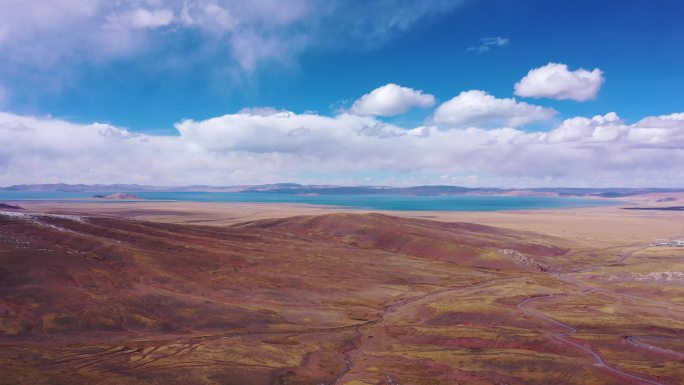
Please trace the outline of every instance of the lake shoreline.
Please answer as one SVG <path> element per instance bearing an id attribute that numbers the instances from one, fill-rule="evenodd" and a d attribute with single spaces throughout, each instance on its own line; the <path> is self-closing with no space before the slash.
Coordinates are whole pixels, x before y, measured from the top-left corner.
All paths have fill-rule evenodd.
<path id="1" fill-rule="evenodd" d="M 622 200 L 616 200 L 598 197 L 552 197 L 493 195 L 440 195 L 436 196 L 418 195 L 367 194 L 321 195 L 311 195 L 268 193 L 226 193 L 204 192 L 145 192 L 135 194 L 140 199 L 119 199 L 109 200 L 92 198 L 90 193 L 26 192 L 0 192 L 0 201 L 17 202 L 88 203 L 108 203 L 177 202 L 231 203 L 254 204 L 297 204 L 343 208 L 355 210 L 418 211 L 491 211 L 524 210 L 608 206 L 626 203 Z"/>

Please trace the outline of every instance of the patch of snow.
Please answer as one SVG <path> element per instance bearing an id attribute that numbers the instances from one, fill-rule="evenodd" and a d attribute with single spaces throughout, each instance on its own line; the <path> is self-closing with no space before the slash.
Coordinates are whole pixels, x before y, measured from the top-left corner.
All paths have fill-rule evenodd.
<path id="1" fill-rule="evenodd" d="M 80 223 L 89 223 L 86 217 L 74 215 L 48 214 L 37 214 L 20 212 L 0 211 L 0 216 L 20 219 L 31 223 L 61 231 L 79 234 L 81 234 L 72 230 L 45 222 L 40 218 L 56 218 L 69 220 Z"/>

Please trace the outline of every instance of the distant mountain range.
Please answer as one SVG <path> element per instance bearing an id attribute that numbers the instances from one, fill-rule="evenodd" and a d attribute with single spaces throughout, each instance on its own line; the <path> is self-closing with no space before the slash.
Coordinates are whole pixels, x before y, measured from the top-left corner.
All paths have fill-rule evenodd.
<path id="1" fill-rule="evenodd" d="M 5 187 L 0 187 L 0 191 L 35 192 L 81 192 L 106 193 L 123 192 L 127 193 L 144 192 L 257 192 L 285 194 L 301 194 L 320 195 L 343 194 L 381 194 L 433 196 L 442 195 L 499 195 L 522 196 L 568 196 L 585 197 L 590 196 L 610 198 L 650 193 L 684 192 L 684 188 L 677 189 L 669 188 L 532 188 L 526 189 L 478 188 L 444 185 L 434 185 L 403 187 L 377 186 L 304 185 L 293 183 L 283 183 L 256 185 L 213 186 L 203 185 L 173 186 L 156 186 L 132 184 L 47 184 L 16 185 Z"/>

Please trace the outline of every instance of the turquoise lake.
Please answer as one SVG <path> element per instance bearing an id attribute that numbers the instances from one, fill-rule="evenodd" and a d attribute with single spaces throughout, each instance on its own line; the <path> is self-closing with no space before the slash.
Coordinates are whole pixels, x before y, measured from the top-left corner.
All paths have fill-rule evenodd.
<path id="1" fill-rule="evenodd" d="M 469 196 L 465 195 L 447 196 L 417 196 L 373 194 L 357 194 L 305 196 L 301 195 L 269 193 L 234 193 L 212 192 L 133 192 L 133 194 L 150 201 L 230 202 L 257 203 L 281 203 L 327 205 L 363 209 L 417 211 L 484 211 L 590 207 L 615 204 L 623 202 L 601 199 L 545 197 L 486 196 Z M 22 201 L 35 200 L 58 201 L 80 201 L 99 202 L 103 204 L 120 203 L 123 201 L 108 201 L 89 199 L 96 193 L 80 192 L 76 193 L 64 192 L 12 192 L 0 191 L 0 201 Z M 106 196 L 108 193 L 97 192 Z M 136 204 L 133 200 L 129 204 Z"/>

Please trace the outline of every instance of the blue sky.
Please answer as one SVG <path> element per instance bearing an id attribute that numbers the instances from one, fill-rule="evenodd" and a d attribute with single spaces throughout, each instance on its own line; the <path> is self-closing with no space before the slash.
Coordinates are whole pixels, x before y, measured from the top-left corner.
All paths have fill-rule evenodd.
<path id="1" fill-rule="evenodd" d="M 582 178 L 591 162 L 600 162 L 601 178 L 612 185 L 663 185 L 682 175 L 675 170 L 664 170 L 658 160 L 681 156 L 679 115 L 684 109 L 684 2 L 672 0 L 648 1 L 533 0 L 341 1 L 320 2 L 303 0 L 239 2 L 226 0 L 200 2 L 193 0 L 133 0 L 120 2 L 65 0 L 24 2 L 11 0 L 0 3 L 0 110 L 5 111 L 6 141 L 20 145 L 19 135 L 7 128 L 23 119 L 36 119 L 41 124 L 68 124 L 85 128 L 101 122 L 129 135 L 148 135 L 148 142 L 167 136 L 196 139 L 181 146 L 203 152 L 207 169 L 196 163 L 177 175 L 132 175 L 123 169 L 98 173 L 93 170 L 76 175 L 15 166 L 27 155 L 50 162 L 48 154 L 69 153 L 64 149 L 28 149 L 0 154 L 0 183 L 52 181 L 126 181 L 164 184 L 180 180 L 223 183 L 292 180 L 348 183 L 371 182 L 392 184 L 438 182 L 502 185 L 588 185 L 596 178 Z M 464 139 L 468 142 L 499 140 L 513 129 L 520 138 L 507 140 L 510 147 L 522 140 L 530 158 L 540 145 L 579 157 L 577 169 L 521 171 L 530 161 L 525 157 L 514 171 L 498 170 L 489 158 L 454 168 L 427 163 L 410 166 L 395 144 L 363 144 L 371 153 L 376 145 L 397 158 L 385 163 L 370 159 L 366 170 L 344 164 L 350 159 L 322 159 L 312 150 L 293 151 L 291 142 L 280 141 L 269 148 L 253 148 L 250 135 L 263 136 L 257 117 L 244 124 L 252 128 L 235 128 L 242 109 L 261 107 L 290 111 L 296 120 L 307 114 L 326 119 L 309 128 L 302 122 L 301 134 L 341 122 L 345 129 L 362 130 L 372 126 L 381 137 L 396 136 L 424 127 L 456 137 L 469 129 L 481 131 Z M 421 91 L 428 99 L 401 99 L 400 113 L 373 113 L 353 106 L 360 98 L 387 84 L 398 85 L 387 98 L 418 98 Z M 542 84 L 535 78 L 528 91 L 515 92 L 514 86 L 534 69 L 549 68 L 580 83 Z M 622 153 L 629 147 L 629 160 L 584 159 L 588 140 L 596 153 Z M 444 148 L 442 162 L 465 163 L 461 159 L 475 148 Z M 67 169 L 86 169 L 83 160 L 66 157 L 55 159 Z M 253 155 L 260 159 L 238 167 L 216 165 L 237 157 L 243 161 Z M 342 138 L 330 138 L 296 144 L 318 147 Z M 424 143 L 401 143 L 411 149 L 429 152 Z M 487 94 L 469 93 L 447 108 L 446 102 L 469 90 Z M 205 136 L 225 145 L 217 149 L 203 142 Z M 314 159 L 321 162 L 321 169 L 300 166 Z M 225 116 L 225 126 L 206 128 Z M 591 119 L 614 112 L 618 118 Z M 647 150 L 637 137 L 649 145 L 667 143 Z M 552 135 L 575 144 L 553 142 Z M 357 121 L 347 115 L 362 115 L 364 122 Z M 585 119 L 580 130 L 573 118 Z M 474 103 L 484 111 L 466 110 Z M 550 164 L 565 162 L 550 156 Z M 384 129 L 404 132 L 379 134 Z M 240 180 L 235 171 L 250 175 Z M 499 101 L 513 98 L 518 105 Z M 616 135 L 599 136 L 612 129 Z"/>
<path id="2" fill-rule="evenodd" d="M 340 47 L 311 47 L 284 64 L 267 61 L 235 77 L 227 73 L 231 54 L 219 48 L 184 68 L 171 68 L 164 62 L 176 55 L 193 54 L 193 37 L 186 33 L 177 33 L 187 40 L 170 47 L 150 47 L 148 51 L 106 62 L 74 63 L 65 85 L 55 90 L 39 91 L 21 84 L 28 80 L 2 76 L 1 81 L 15 96 L 5 106 L 15 111 L 54 115 L 80 121 L 104 121 L 138 130 L 173 130 L 173 124 L 183 118 L 205 118 L 235 112 L 246 106 L 272 106 L 297 112 L 312 110 L 325 114 L 331 113 L 331 107 L 347 100 L 353 100 L 374 88 L 392 82 L 428 91 L 444 101 L 463 90 L 484 89 L 499 97 L 511 97 L 514 83 L 531 69 L 551 61 L 565 63 L 571 67 L 600 68 L 606 73 L 606 83 L 597 99 L 590 103 L 542 101 L 538 104 L 554 106 L 565 115 L 589 115 L 622 110 L 621 116 L 634 121 L 646 115 L 669 113 L 684 105 L 682 65 L 684 61 L 684 4 L 680 1 L 542 1 L 470 0 L 418 22 L 407 30 L 394 34 L 374 47 L 359 48 L 356 42 L 346 42 Z M 466 52 L 468 47 L 478 45 L 480 38 L 500 36 L 510 39 L 509 45 L 480 54 Z"/>

